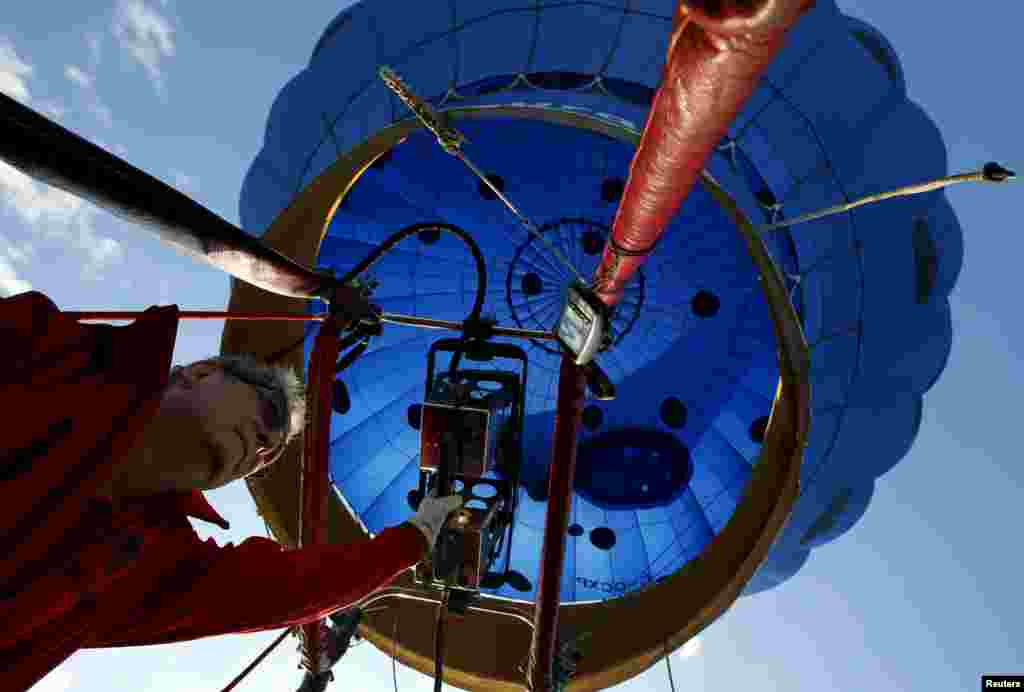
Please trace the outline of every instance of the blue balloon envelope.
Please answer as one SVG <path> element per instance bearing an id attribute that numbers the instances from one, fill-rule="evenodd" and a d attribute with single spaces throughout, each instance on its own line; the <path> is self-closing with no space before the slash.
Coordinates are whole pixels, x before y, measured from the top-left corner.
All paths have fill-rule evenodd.
<path id="1" fill-rule="evenodd" d="M 566 286 L 575 277 L 552 247 L 585 277 L 592 277 L 607 238 L 658 78 L 673 2 L 644 3 L 652 16 L 604 8 L 567 8 L 539 12 L 546 27 L 577 38 L 556 46 L 543 42 L 526 69 L 517 21 L 534 21 L 498 2 L 463 5 L 464 20 L 452 29 L 437 5 L 403 5 L 411 15 L 384 36 L 372 28 L 388 3 L 362 2 L 338 16 L 316 47 L 309 67 L 281 90 L 268 121 L 266 142 L 242 186 L 241 217 L 246 230 L 259 234 L 300 190 L 348 149 L 410 114 L 376 76 L 377 65 L 389 64 L 440 111 L 459 109 L 451 122 L 468 137 L 465 153 L 539 230 L 543 240 L 529 234 L 490 189 L 423 130 L 416 130 L 369 166 L 343 198 L 320 245 L 319 264 L 344 274 L 394 232 L 416 223 L 449 223 L 472 234 L 487 260 L 485 311 L 505 326 L 550 330 L 558 318 Z M 628 286 L 614 319 L 614 346 L 599 358 L 618 389 L 615 401 L 585 401 L 561 601 L 587 601 L 621 596 L 674 572 L 698 555 L 730 519 L 756 464 L 778 382 L 775 336 L 755 268 L 732 222 L 699 184 L 686 199 L 646 263 Z M 921 397 L 942 372 L 952 343 L 948 299 L 963 259 L 961 231 L 945 196 L 937 192 L 869 207 L 770 234 L 764 240 L 786 280 L 811 348 L 812 423 L 795 511 L 744 593 L 769 589 L 798 572 L 812 548 L 839 537 L 866 512 L 876 480 L 908 452 L 920 423 Z M 801 22 L 705 168 L 755 223 L 775 222 L 895 186 L 946 174 L 945 147 L 932 121 L 907 97 L 899 62 L 880 32 L 822 0 Z M 422 402 L 429 344 L 449 334 L 389 325 L 341 378 L 349 407 L 331 418 L 330 475 L 337 491 L 370 533 L 407 520 L 419 472 L 418 407 Z M 518 575 L 488 593 L 530 601 L 535 595 L 544 522 L 546 477 L 551 461 L 559 356 L 553 343 L 496 338 L 525 348 L 529 362 L 518 507 L 509 560 L 495 565 Z M 446 233 L 422 233 L 403 240 L 369 271 L 381 283 L 374 299 L 386 312 L 458 321 L 469 315 L 478 281 L 468 248 Z M 625 39 L 597 57 L 588 47 L 606 45 L 602 36 L 566 28 L 582 13 L 606 12 Z M 857 90 L 837 89 L 837 74 L 857 83 Z M 309 328 L 306 344 L 307 363 L 316 327 Z M 471 367 L 503 369 L 496 360 Z"/>

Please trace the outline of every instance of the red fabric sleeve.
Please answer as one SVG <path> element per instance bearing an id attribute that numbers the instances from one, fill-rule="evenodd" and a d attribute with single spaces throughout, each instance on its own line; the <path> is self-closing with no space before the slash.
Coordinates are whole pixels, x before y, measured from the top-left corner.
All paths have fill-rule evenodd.
<path id="1" fill-rule="evenodd" d="M 159 408 L 160 396 L 166 386 L 176 335 L 178 315 L 177 306 L 149 308 L 131 326 L 84 325 L 61 313 L 50 299 L 35 290 L 0 300 L 0 393 L 5 415 L 0 450 L 0 585 L 10 588 L 19 573 L 52 570 L 52 560 L 66 561 L 70 548 L 63 543 L 75 529 L 97 484 L 110 476 L 114 463 L 129 452 L 146 424 Z"/>
<path id="2" fill-rule="evenodd" d="M 197 540 L 194 553 L 186 559 L 195 562 L 197 577 L 181 594 L 138 620 L 119 624 L 88 643 L 88 647 L 146 645 L 188 640 L 221 634 L 253 632 L 305 624 L 346 608 L 385 586 L 424 557 L 427 547 L 426 540 L 418 529 L 408 523 L 386 529 L 370 541 L 344 545 L 320 545 L 286 551 L 277 542 L 261 537 L 248 538 L 238 546 L 217 547 L 211 538 L 204 542 Z"/>

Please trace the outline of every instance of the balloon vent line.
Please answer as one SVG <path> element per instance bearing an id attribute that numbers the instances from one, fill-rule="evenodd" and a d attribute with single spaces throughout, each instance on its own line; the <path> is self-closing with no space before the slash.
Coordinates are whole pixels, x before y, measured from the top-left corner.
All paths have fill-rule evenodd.
<path id="1" fill-rule="evenodd" d="M 574 274 L 580 283 L 589 287 L 591 285 L 568 259 L 544 237 L 537 227 L 522 214 L 493 182 L 468 159 L 462 151 L 462 145 L 469 140 L 431 107 L 429 103 L 415 94 L 396 72 L 387 66 L 381 66 L 378 71 L 380 78 L 413 113 L 436 138 L 438 143 L 445 152 L 461 160 L 505 205 L 518 219 L 525 228 L 547 246 L 550 251 Z"/>
<path id="2" fill-rule="evenodd" d="M 756 227 L 755 232 L 765 233 L 845 212 L 858 207 L 894 198 L 915 195 L 944 188 L 959 183 L 970 182 L 1002 183 L 1016 180 L 1016 174 L 993 162 L 986 164 L 982 170 L 942 178 L 864 197 L 855 201 L 804 214 L 793 219 Z"/>

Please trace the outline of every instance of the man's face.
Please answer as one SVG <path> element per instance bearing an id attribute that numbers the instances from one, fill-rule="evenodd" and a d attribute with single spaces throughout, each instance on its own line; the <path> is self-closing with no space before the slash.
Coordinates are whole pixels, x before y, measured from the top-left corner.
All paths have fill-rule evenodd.
<path id="1" fill-rule="evenodd" d="M 158 413 L 146 430 L 144 442 L 149 458 L 145 464 L 149 484 L 156 492 L 215 489 L 246 476 L 262 467 L 276 452 L 283 439 L 283 432 L 271 430 L 269 424 L 272 418 L 268 403 L 260 395 L 256 387 L 227 375 L 215 364 L 199 362 L 185 368 L 183 381 L 170 385 L 165 393 Z"/>

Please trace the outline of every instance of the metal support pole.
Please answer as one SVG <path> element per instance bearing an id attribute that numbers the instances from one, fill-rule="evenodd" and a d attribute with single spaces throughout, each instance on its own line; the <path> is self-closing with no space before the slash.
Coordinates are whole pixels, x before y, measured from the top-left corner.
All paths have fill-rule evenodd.
<path id="1" fill-rule="evenodd" d="M 338 326 L 339 322 L 336 316 L 330 315 L 316 337 L 308 377 L 316 401 L 315 416 L 308 416 L 305 433 L 305 450 L 301 480 L 302 504 L 301 523 L 299 533 L 299 547 L 327 544 L 328 455 L 333 375 L 339 352 Z M 311 673 L 320 673 L 320 653 L 322 645 L 320 638 L 321 619 L 302 626 L 305 643 L 306 664 Z"/>
<path id="2" fill-rule="evenodd" d="M 561 581 L 563 570 L 568 520 L 571 507 L 578 434 L 585 389 L 585 379 L 581 368 L 576 366 L 571 356 L 562 354 L 553 445 L 553 456 L 548 487 L 548 502 L 534 620 L 534 637 L 531 645 L 528 684 L 533 692 L 547 692 L 552 689 L 551 672 L 556 648 Z"/>

